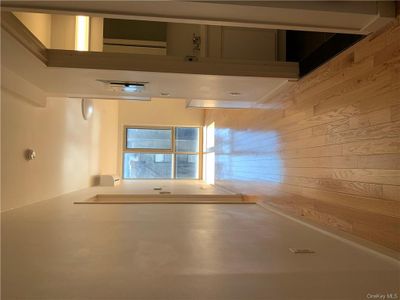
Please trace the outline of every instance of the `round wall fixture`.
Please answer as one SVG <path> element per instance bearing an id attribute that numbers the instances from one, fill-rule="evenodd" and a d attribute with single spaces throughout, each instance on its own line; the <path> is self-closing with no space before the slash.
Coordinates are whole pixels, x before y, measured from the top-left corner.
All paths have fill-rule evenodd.
<path id="1" fill-rule="evenodd" d="M 26 160 L 34 160 L 36 157 L 36 151 L 32 149 L 26 149 L 24 155 Z"/>
<path id="2" fill-rule="evenodd" d="M 92 99 L 82 98 L 82 113 L 84 120 L 89 120 L 91 117 L 94 111 L 94 108 Z"/>

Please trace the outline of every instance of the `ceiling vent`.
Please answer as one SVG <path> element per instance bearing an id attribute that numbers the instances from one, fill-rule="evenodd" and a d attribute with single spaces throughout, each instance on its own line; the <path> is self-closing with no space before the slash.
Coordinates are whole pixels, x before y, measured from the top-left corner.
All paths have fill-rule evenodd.
<path id="1" fill-rule="evenodd" d="M 148 84 L 148 82 L 135 82 L 137 81 L 131 82 L 127 81 L 109 80 L 105 80 L 99 79 L 96 81 L 102 82 L 105 86 L 106 89 L 111 91 L 130 94 L 133 93 L 140 93 L 144 91 L 145 89 L 146 84 Z"/>

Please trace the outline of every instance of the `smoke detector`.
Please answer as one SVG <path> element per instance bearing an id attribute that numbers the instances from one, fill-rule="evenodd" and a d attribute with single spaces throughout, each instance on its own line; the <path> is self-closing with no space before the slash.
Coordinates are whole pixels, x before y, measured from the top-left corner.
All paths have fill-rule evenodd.
<path id="1" fill-rule="evenodd" d="M 144 91 L 145 89 L 145 85 L 149 83 L 147 82 L 139 82 L 135 81 L 133 82 L 127 81 L 109 80 L 105 80 L 99 79 L 96 81 L 102 82 L 105 86 L 106 89 L 114 92 L 125 93 L 129 93 L 127 94 L 134 93 L 140 93 Z"/>

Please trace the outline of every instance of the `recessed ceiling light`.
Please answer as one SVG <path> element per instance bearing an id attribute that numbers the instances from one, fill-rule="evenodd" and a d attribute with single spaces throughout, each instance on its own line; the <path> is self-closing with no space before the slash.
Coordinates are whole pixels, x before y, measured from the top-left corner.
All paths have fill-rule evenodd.
<path id="1" fill-rule="evenodd" d="M 125 84 L 122 86 L 122 90 L 127 93 L 135 93 L 142 92 L 144 89 L 144 85 L 140 84 Z"/>
<path id="2" fill-rule="evenodd" d="M 242 94 L 239 92 L 230 92 L 228 93 L 232 96 L 238 96 Z"/>
<path id="3" fill-rule="evenodd" d="M 144 91 L 145 89 L 145 85 L 149 82 L 130 82 L 126 81 L 110 80 L 105 80 L 97 79 L 97 81 L 104 83 L 105 87 L 109 90 L 114 92 L 131 93 L 140 93 Z"/>
<path id="4" fill-rule="evenodd" d="M 170 93 L 166 92 L 161 92 L 160 95 L 163 96 L 170 96 Z"/>

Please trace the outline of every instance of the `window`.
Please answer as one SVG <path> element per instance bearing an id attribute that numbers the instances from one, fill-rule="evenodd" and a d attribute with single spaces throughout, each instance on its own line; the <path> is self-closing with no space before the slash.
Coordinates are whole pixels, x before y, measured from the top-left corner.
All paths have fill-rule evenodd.
<path id="1" fill-rule="evenodd" d="M 126 127 L 125 132 L 123 160 L 123 179 L 199 179 L 200 151 L 200 130 L 196 127 L 180 127 L 152 128 Z"/>
<path id="2" fill-rule="evenodd" d="M 179 152 L 198 152 L 199 146 L 199 128 L 175 128 L 176 146 L 176 151 Z"/>
<path id="3" fill-rule="evenodd" d="M 140 128 L 127 128 L 126 137 L 126 149 L 153 149 L 168 150 L 172 150 L 172 134 L 171 129 L 162 129 Z"/>

